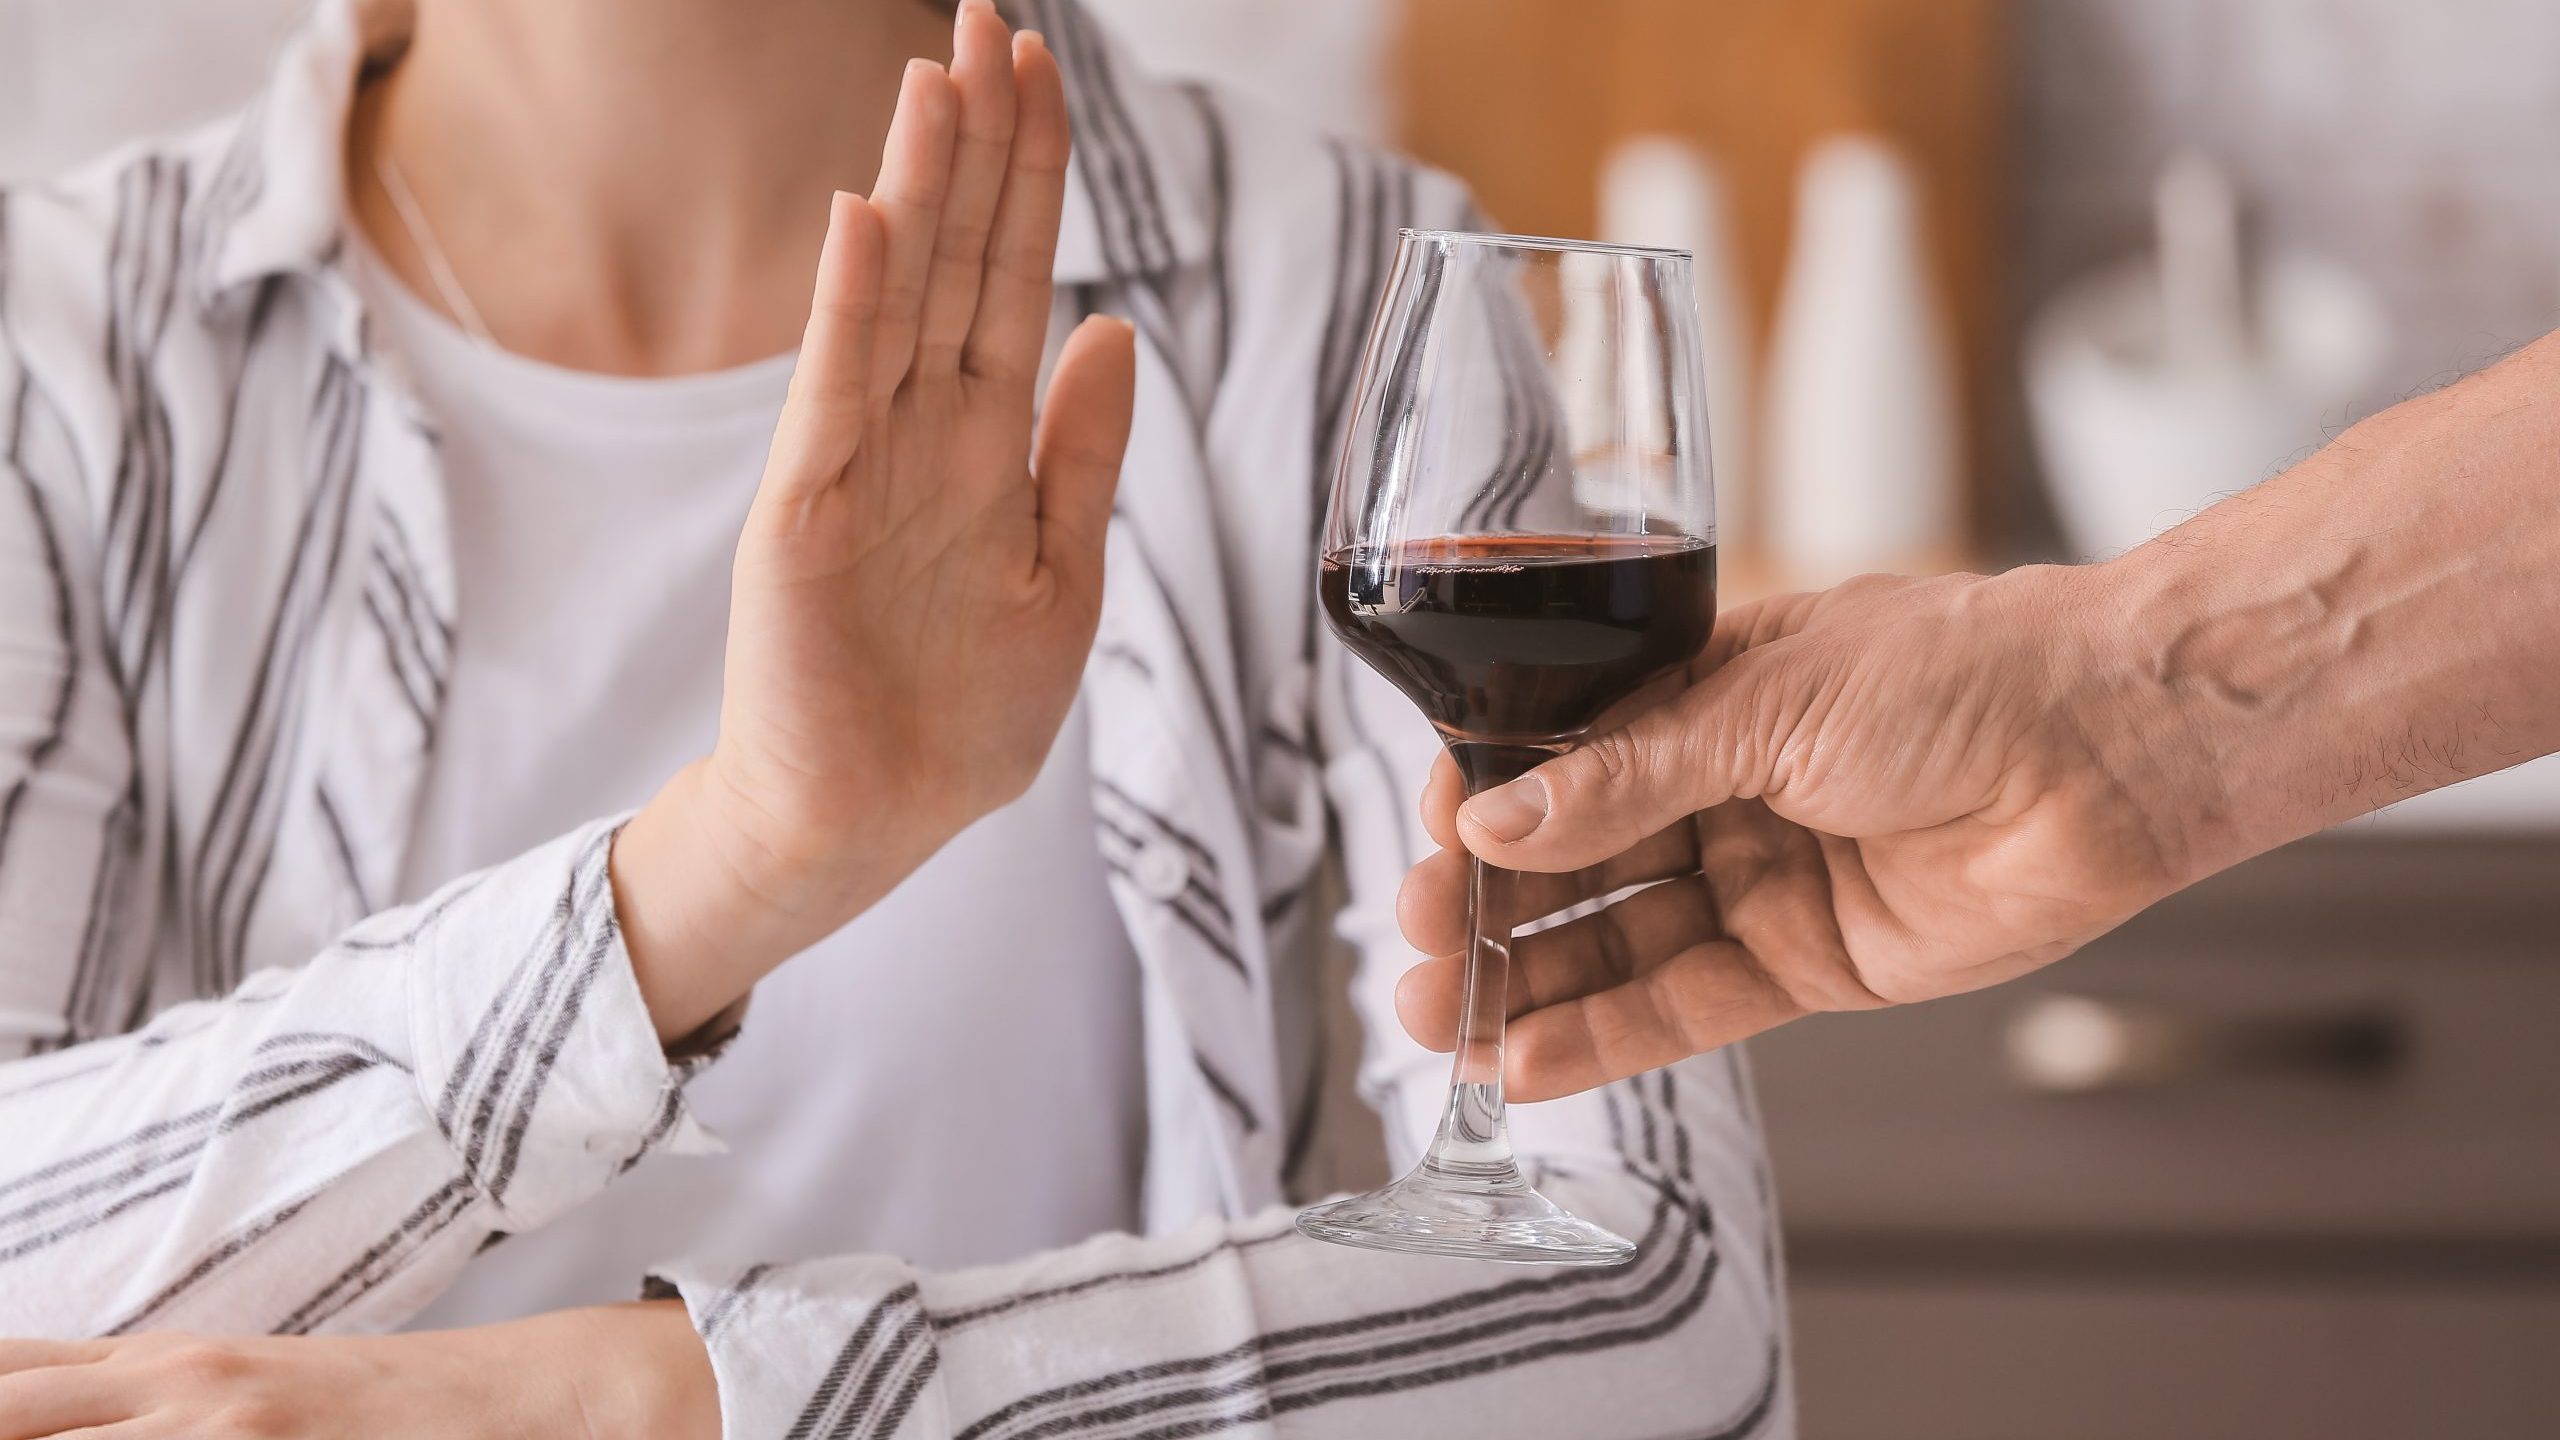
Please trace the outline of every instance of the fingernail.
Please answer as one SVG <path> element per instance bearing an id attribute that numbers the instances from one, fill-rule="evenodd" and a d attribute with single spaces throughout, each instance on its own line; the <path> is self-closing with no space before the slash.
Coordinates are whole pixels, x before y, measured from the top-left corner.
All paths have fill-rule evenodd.
<path id="1" fill-rule="evenodd" d="M 1017 44 L 1025 45 L 1035 50 L 1045 51 L 1047 47 L 1044 35 L 1039 30 L 1026 29 L 1016 32 Z"/>
<path id="2" fill-rule="evenodd" d="M 1529 775 L 1472 799 L 1464 806 L 1464 813 L 1480 827 L 1504 842 L 1517 842 L 1536 830 L 1548 815 L 1549 797 L 1542 780 Z"/>

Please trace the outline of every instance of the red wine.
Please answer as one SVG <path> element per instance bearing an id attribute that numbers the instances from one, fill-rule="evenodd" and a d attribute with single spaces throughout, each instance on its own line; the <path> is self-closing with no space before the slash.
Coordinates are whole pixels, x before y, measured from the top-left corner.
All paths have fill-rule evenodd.
<path id="1" fill-rule="evenodd" d="M 1336 631 L 1351 649 L 1400 688 L 1448 738 L 1512 746 L 1568 739 L 1653 678 L 1694 658 L 1709 638 L 1715 613 L 1715 548 L 1684 536 L 1503 536 L 1415 540 L 1392 547 L 1357 547 L 1324 557 L 1319 594 Z"/>

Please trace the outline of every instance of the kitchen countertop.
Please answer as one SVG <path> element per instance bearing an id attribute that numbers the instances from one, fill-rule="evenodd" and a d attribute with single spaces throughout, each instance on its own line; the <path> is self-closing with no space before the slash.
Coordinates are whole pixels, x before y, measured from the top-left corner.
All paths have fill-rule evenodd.
<path id="1" fill-rule="evenodd" d="M 2372 816 L 2340 827 L 2340 833 L 2351 835 L 2365 831 L 2396 836 L 2494 832 L 2541 831 L 2560 832 L 2560 756 L 2549 756 L 2499 773 L 2417 797 Z"/>

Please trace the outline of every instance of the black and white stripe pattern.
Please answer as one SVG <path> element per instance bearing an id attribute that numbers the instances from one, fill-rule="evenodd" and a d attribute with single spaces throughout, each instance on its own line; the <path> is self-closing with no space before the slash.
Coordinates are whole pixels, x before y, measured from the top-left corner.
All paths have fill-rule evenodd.
<path id="1" fill-rule="evenodd" d="M 1461 526 L 1478 531 L 1514 530 L 1521 526 L 1522 512 L 1544 478 L 1564 459 L 1567 443 L 1561 406 L 1543 363 L 1539 344 L 1527 315 L 1498 312 L 1492 316 L 1492 345 L 1503 387 L 1504 444 L 1480 491 L 1462 513 Z"/>
<path id="2" fill-rule="evenodd" d="M 916 1285 L 909 1284 L 873 1306 L 840 1351 L 786 1435 L 786 1440 L 867 1440 L 894 1435 L 939 1362 L 931 1325 Z"/>
<path id="3" fill-rule="evenodd" d="M 147 677 L 168 617 L 172 443 L 169 412 L 159 389 L 156 364 L 176 294 L 182 255 L 180 232 L 187 195 L 188 169 L 172 159 L 147 153 L 124 170 L 108 260 L 107 364 L 121 413 L 129 416 L 109 493 L 102 561 L 104 606 L 113 649 L 130 701 Z"/>
<path id="4" fill-rule="evenodd" d="M 1312 463 L 1313 523 L 1320 526 L 1340 469 L 1352 459 L 1347 455 L 1359 373 L 1402 230 L 1420 225 L 1416 173 L 1400 160 L 1339 141 L 1328 141 L 1327 150 L 1337 187 L 1330 297 L 1314 380 L 1315 416 Z M 1322 537 L 1310 530 L 1311 551 Z"/>
<path id="5" fill-rule="evenodd" d="M 146 1329 L 226 1265 L 293 1222 L 310 1204 L 308 1196 L 291 1202 L 226 1236 L 145 1302 L 101 1330 L 106 1336 L 127 1335 Z"/>
<path id="6" fill-rule="evenodd" d="M 1116 875 L 1132 879 L 1141 857 L 1168 845 L 1182 859 L 1185 877 L 1181 890 L 1160 902 L 1214 954 L 1240 976 L 1250 975 L 1237 946 L 1235 922 L 1224 897 L 1221 872 L 1215 856 L 1199 840 L 1105 779 L 1094 785 L 1097 834 L 1105 866 Z"/>
<path id="7" fill-rule="evenodd" d="M 1712 1209 L 1691 1185 L 1688 1131 L 1641 1085 L 1616 1087 L 1604 1098 L 1621 1133 L 1633 1133 L 1614 1113 L 1623 1106 L 1637 1111 L 1643 1143 L 1629 1145 L 1622 1161 L 1657 1195 L 1634 1262 L 1619 1269 L 1550 1272 L 1494 1282 L 1433 1301 L 1264 1333 L 1225 1349 L 1135 1366 L 1023 1397 L 960 1430 L 961 1440 L 1023 1440 L 1060 1436 L 1210 1435 L 1309 1409 L 1454 1383 L 1541 1361 L 1654 1341 L 1676 1330 L 1704 1304 L 1719 1269 Z M 1165 1269 L 1082 1281 L 1083 1290 L 1143 1282 L 1204 1265 L 1232 1248 L 1224 1246 Z M 1748 1421 L 1765 1414 L 1779 1375 L 1774 1365 L 1745 1414 Z M 947 1332 L 1004 1311 L 998 1306 L 941 1318 Z M 1658 1092 L 1665 1107 L 1671 1100 L 1667 1075 Z M 1309 1245 L 1284 1233 L 1263 1238 Z"/>
<path id="8" fill-rule="evenodd" d="M 392 665 L 405 691 L 413 686 L 426 730 L 433 731 L 432 715 L 440 712 L 451 669 L 455 642 L 454 621 L 437 606 L 428 591 L 422 566 L 398 519 L 386 510 L 378 514 L 365 600 L 392 651 Z"/>
<path id="9" fill-rule="evenodd" d="M 762 1281 L 773 1272 L 774 1266 L 767 1262 L 760 1262 L 747 1268 L 733 1284 L 723 1290 L 715 1301 L 705 1309 L 698 1322 L 699 1333 L 708 1341 L 717 1338 L 737 1309 L 741 1301 Z M 671 1293 L 658 1298 L 675 1298 Z"/>
<path id="10" fill-rule="evenodd" d="M 1417 173 L 1404 162 L 1336 141 L 1325 146 L 1337 193 L 1332 284 L 1314 380 L 1315 426 L 1308 549 L 1320 551 L 1329 540 L 1321 530 L 1342 468 L 1359 462 L 1350 452 L 1360 366 L 1403 230 L 1429 227 L 1421 208 Z M 1317 606 L 1309 605 L 1303 615 L 1305 655 L 1310 671 L 1329 666 L 1346 692 L 1367 683 L 1348 648 L 1330 642 Z M 1396 806 L 1389 819 L 1399 856 L 1418 854 L 1417 836 L 1404 807 Z M 1356 742 L 1367 750 L 1377 749 L 1356 707 L 1343 712 Z"/>
<path id="11" fill-rule="evenodd" d="M 1230 144 L 1220 101 L 1207 87 L 1195 84 L 1181 87 L 1181 92 L 1194 107 L 1207 155 L 1206 185 L 1209 208 L 1207 219 L 1211 249 L 1205 264 L 1212 337 L 1206 348 L 1207 368 L 1194 389 L 1196 419 L 1205 424 L 1208 397 L 1215 397 L 1223 387 L 1233 355 L 1234 301 L 1229 252 L 1233 205 Z"/>
<path id="12" fill-rule="evenodd" d="M 349 918 L 359 918 L 370 913 L 375 908 L 361 872 L 354 844 L 339 806 L 332 798 L 326 780 L 314 785 L 313 802 L 326 829 L 346 887 Z"/>
<path id="13" fill-rule="evenodd" d="M 272 87 L 254 98 L 237 122 L 202 191 L 203 197 L 190 221 L 189 267 L 200 304 L 220 304 L 224 290 L 222 267 L 237 222 L 265 193 L 268 165 L 265 150 L 271 138 L 267 128 L 280 91 Z"/>
<path id="14" fill-rule="evenodd" d="M 0 694 L 0 916 L 26 941 L 0 971 L 1 1056 L 144 1025 L 151 1009 L 198 1001 L 139 1032 L 0 1067 L 0 1332 L 75 1333 L 181 1325 L 294 1332 L 390 1326 L 497 1235 L 552 1221 L 653 1149 L 701 1143 L 621 961 L 600 824 L 405 909 L 342 924 L 388 898 L 461 647 L 431 426 L 372 356 L 338 264 L 342 176 L 310 134 L 341 123 L 368 0 L 324 0 L 267 95 L 232 128 L 130 153 L 61 187 L 0 195 L 0 553 L 21 557 L 0 622 L 15 684 Z M 1332 855 L 1350 892 L 1339 930 L 1364 952 L 1354 998 L 1369 1041 L 1362 1093 L 1429 1102 L 1447 1068 L 1399 1039 L 1394 885 L 1421 840 L 1408 808 L 1433 745 L 1413 715 L 1323 637 L 1309 564 L 1397 229 L 1480 227 L 1449 180 L 1354 146 L 1289 135 L 1208 91 L 1149 82 L 1071 0 L 1016 0 L 1061 56 L 1080 139 L 1059 268 L 1061 323 L 1107 307 L 1139 325 L 1145 400 L 1112 534 L 1111 590 L 1089 683 L 1096 834 L 1148 985 L 1147 1238 L 948 1277 L 876 1256 L 675 1273 L 712 1347 L 735 1432 L 812 1437 L 1412 1433 L 1416 1405 L 1498 1440 L 1569 1403 L 1582 1440 L 1783 1434 L 1789 1420 L 1767 1195 L 1738 1077 L 1714 1065 L 1562 1108 L 1522 1158 L 1577 1208 L 1646 1233 L 1633 1266 L 1569 1276 L 1402 1265 L 1297 1239 L 1276 1201 L 1288 1171 L 1325 1138 L 1281 1000 L 1303 992 L 1322 930 L 1310 880 Z M 1625 1412 L 1574 1391 L 1586 1374 L 1640 1365 L 1676 1380 Z M 1524 390 L 1491 493 L 1545 463 L 1538 408 Z"/>
<path id="15" fill-rule="evenodd" d="M 23 506 L 22 528 L 41 564 L 29 600 L 42 606 L 42 617 L 22 611 L 34 624 L 24 642 L 30 652 L 41 644 L 53 656 L 30 740 L 0 796 L 0 892 L 44 861 L 12 854 L 33 793 L 67 739 L 83 693 L 112 690 L 116 681 L 103 661 L 84 661 L 80 608 L 75 599 L 71 539 L 80 518 L 65 501 L 85 489 L 87 478 L 65 417 L 39 381 L 18 331 L 12 292 L 21 281 L 15 259 L 20 240 L 12 197 L 0 193 L 0 374 L 8 375 L 0 455 L 11 502 Z M 64 988 L 64 1023 L 56 1034 L 31 1036 L 30 1049 L 40 1053 L 94 1029 L 103 977 L 100 953 L 106 944 L 104 903 L 113 896 L 131 812 L 128 802 L 108 808 L 92 833 L 88 907 Z M 40 839 L 52 859 L 62 838 Z"/>
<path id="16" fill-rule="evenodd" d="M 1123 1437 L 1145 1434 L 1206 1435 L 1328 1404 L 1450 1384 L 1537 1361 L 1660 1338 L 1696 1311 L 1713 1281 L 1717 1257 L 1706 1235 L 1675 1222 L 1676 1208 L 1667 1202 L 1658 1206 L 1638 1261 L 1627 1267 L 1508 1282 L 1440 1302 L 1262 1335 L 1222 1351 L 1132 1368 L 1025 1397 L 958 1432 L 961 1440 L 1032 1440 L 1036 1436 Z"/>
<path id="17" fill-rule="evenodd" d="M 353 1036 L 290 1033 L 271 1038 L 253 1053 L 250 1064 L 221 1101 L 142 1126 L 118 1139 L 32 1170 L 0 1185 L 0 1265 L 82 1236 L 190 1183 L 209 1145 L 271 1113 L 314 1096 L 373 1067 L 399 1064 L 368 1042 Z"/>
<path id="18" fill-rule="evenodd" d="M 529 1122 L 557 1062 L 560 1050 L 603 966 L 615 933 L 605 858 L 610 832 L 598 832 L 579 853 L 547 927 L 472 1035 L 438 1101 L 434 1117 L 460 1154 L 466 1171 L 492 1201 L 502 1201 L 518 1164 Z"/>
<path id="19" fill-rule="evenodd" d="M 333 355 L 324 359 L 311 401 L 308 429 L 317 438 L 288 579 L 271 612 L 253 669 L 252 702 L 235 729 L 210 818 L 193 861 L 193 893 L 198 899 L 194 952 L 199 993 L 218 994 L 236 984 L 244 971 L 246 932 L 272 854 L 285 770 L 302 720 L 301 689 L 325 607 L 335 586 L 346 543 L 365 399 L 351 368 Z"/>
<path id="20" fill-rule="evenodd" d="M 1146 141 L 1133 121 L 1129 100 L 1113 71 L 1118 62 L 1079 5 L 1067 0 L 1023 0 L 1022 15 L 1045 34 L 1068 83 L 1069 116 L 1075 132 L 1079 170 L 1093 200 L 1102 251 L 1112 279 L 1123 284 L 1145 281 L 1145 292 L 1156 299 L 1142 325 L 1159 327 L 1158 340 L 1164 337 L 1160 282 L 1178 261 L 1157 166 Z"/>
<path id="21" fill-rule="evenodd" d="M 10 210 L 6 194 L 0 194 L 0 353 L 9 357 L 16 378 L 7 398 L 6 468 L 44 566 L 43 588 L 51 605 L 47 623 L 57 654 L 58 681 L 42 712 L 43 718 L 12 781 L 0 795 L 0 867 L 6 866 L 15 824 L 29 790 L 64 739 L 81 674 L 70 576 L 64 554 L 61 530 L 46 492 L 27 468 L 26 442 L 33 429 L 35 393 L 33 378 L 19 357 L 10 326 Z"/>
<path id="22" fill-rule="evenodd" d="M 1475 1282 L 1432 1298 L 1264 1330 L 1232 1344 L 1104 1370 L 1009 1397 L 951 1431 L 961 1440 L 1130 1440 L 1142 1436 L 1208 1436 L 1402 1397 L 1591 1355 L 1657 1346 L 1700 1316 L 1728 1263 L 1676 1075 L 1612 1087 L 1597 1099 L 1620 1146 L 1617 1172 L 1651 1198 L 1636 1261 L 1618 1269 L 1528 1272 L 1459 1268 Z M 945 1352 L 984 1333 L 1082 1332 L 1103 1317 L 1206 1283 L 1241 1264 L 1268 1265 L 1288 1251 L 1343 1258 L 1347 1271 L 1390 1263 L 1315 1246 L 1294 1233 L 1283 1216 L 1247 1225 L 1190 1253 L 927 1313 L 909 1285 L 864 1308 L 801 1408 L 792 1435 L 893 1434 L 909 1408 L 888 1383 L 925 1346 Z M 1741 1384 L 1706 1429 L 1675 1431 L 1726 1440 L 1771 1435 L 1784 1405 L 1784 1354 L 1771 1333 L 1747 1356 Z M 753 1307 L 750 1292 L 776 1272 L 762 1265 L 715 1294 L 697 1323 L 716 1343 Z M 1310 1433 L 1367 1434 L 1362 1421 L 1301 1420 Z M 1554 1185 L 1569 1172 L 1546 1166 L 1540 1182 Z M 1469 1433 L 1516 1433 L 1478 1420 Z M 1589 1434 L 1619 1433 L 1604 1416 Z M 1548 1368 L 1549 1384 L 1573 1371 Z"/>
<path id="23" fill-rule="evenodd" d="M 309 1297 L 288 1311 L 271 1327 L 276 1334 L 299 1335 L 314 1333 L 347 1312 L 409 1267 L 417 1255 L 458 1222 L 471 1207 L 473 1196 L 470 1184 L 458 1177 L 439 1184 L 349 1264 L 319 1286 Z"/>
<path id="24" fill-rule="evenodd" d="M 1336 142 L 1330 147 L 1340 190 L 1333 294 L 1317 378 L 1317 492 L 1328 495 L 1337 482 L 1337 470 L 1365 459 L 1350 452 L 1355 407 L 1363 397 L 1355 390 L 1369 356 L 1372 329 L 1395 258 L 1400 232 L 1416 222 L 1416 172 L 1396 159 Z M 1408 373 L 1375 377 L 1379 384 L 1391 388 L 1400 380 L 1410 384 L 1409 366 L 1420 363 L 1419 352 L 1408 352 Z M 1428 293 L 1419 304 L 1428 309 Z"/>
<path id="25" fill-rule="evenodd" d="M 979 1324 L 1050 1305 L 1161 1283 L 1196 1271 L 1227 1256 L 1278 1243 L 1296 1243 L 1299 1238 L 1292 1223 L 1267 1223 L 1259 1234 L 1244 1225 L 1194 1255 L 1153 1265 L 1091 1276 L 1071 1282 L 1023 1291 L 999 1300 L 935 1314 L 934 1321 L 938 1333 L 950 1335 Z"/>

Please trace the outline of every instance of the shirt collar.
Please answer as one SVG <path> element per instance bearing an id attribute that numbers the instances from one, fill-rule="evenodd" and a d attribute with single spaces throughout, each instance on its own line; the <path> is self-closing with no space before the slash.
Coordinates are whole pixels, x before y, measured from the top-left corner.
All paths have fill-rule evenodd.
<path id="1" fill-rule="evenodd" d="M 245 110 L 204 198 L 201 286 L 207 301 L 269 275 L 325 270 L 336 265 L 348 216 L 343 185 L 345 136 L 358 79 L 368 59 L 397 53 L 412 25 L 411 0 L 321 0 L 277 55 L 266 86 Z M 1060 60 L 1077 135 L 1053 274 L 1060 284 L 1097 283 L 1159 273 L 1205 257 L 1214 241 L 1208 145 L 1195 94 L 1156 82 L 1073 0 L 1003 0 L 1008 19 L 1041 29 Z"/>

